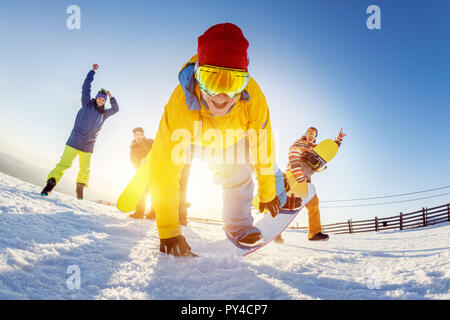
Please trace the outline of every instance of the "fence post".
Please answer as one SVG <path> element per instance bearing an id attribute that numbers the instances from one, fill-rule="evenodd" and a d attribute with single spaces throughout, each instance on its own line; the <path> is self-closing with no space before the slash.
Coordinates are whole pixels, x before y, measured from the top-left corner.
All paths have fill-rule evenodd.
<path id="1" fill-rule="evenodd" d="M 400 212 L 400 218 L 399 216 L 400 222 L 400 230 L 403 230 L 403 214 L 404 213 Z"/>
<path id="2" fill-rule="evenodd" d="M 375 218 L 375 231 L 378 232 L 379 231 L 378 226 L 378 219 L 376 215 Z"/>
<path id="3" fill-rule="evenodd" d="M 350 218 L 348 221 L 349 232 L 351 235 L 352 231 L 352 221 Z"/>
<path id="4" fill-rule="evenodd" d="M 426 210 L 423 206 L 422 212 L 423 226 L 424 227 L 425 227 L 427 223 L 426 220 Z"/>

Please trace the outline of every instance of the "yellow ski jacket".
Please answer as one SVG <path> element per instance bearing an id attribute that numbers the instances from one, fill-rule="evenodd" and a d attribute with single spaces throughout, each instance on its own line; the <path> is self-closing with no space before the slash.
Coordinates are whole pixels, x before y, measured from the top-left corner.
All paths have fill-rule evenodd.
<path id="1" fill-rule="evenodd" d="M 269 202 L 276 196 L 274 172 L 275 154 L 274 139 L 272 133 L 269 111 L 264 95 L 255 80 L 251 78 L 245 91 L 241 94 L 240 98 L 227 114 L 222 116 L 212 116 L 202 98 L 200 90 L 195 81 L 194 70 L 198 55 L 194 55 L 181 69 L 179 76 L 180 83 L 174 90 L 165 107 L 153 145 L 152 149 L 148 155 L 146 163 L 149 167 L 151 200 L 155 211 L 158 230 L 161 239 L 174 237 L 181 234 L 178 216 L 178 194 L 180 173 L 184 165 L 186 151 L 192 144 L 211 148 L 215 150 L 223 150 L 228 148 L 244 138 L 248 139 L 254 168 L 259 188 L 258 193 L 262 202 Z"/>

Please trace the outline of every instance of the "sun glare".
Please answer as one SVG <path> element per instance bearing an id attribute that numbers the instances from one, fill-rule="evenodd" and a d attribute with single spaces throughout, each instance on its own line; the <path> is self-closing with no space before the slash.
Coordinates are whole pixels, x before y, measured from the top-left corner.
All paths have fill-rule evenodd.
<path id="1" fill-rule="evenodd" d="M 189 216 L 193 217 L 206 218 L 220 220 L 222 219 L 222 192 L 221 187 L 215 184 L 212 179 L 212 174 L 207 165 L 199 160 L 194 158 L 192 164 L 188 185 L 187 196 L 187 201 L 191 203 L 191 207 L 189 210 Z"/>

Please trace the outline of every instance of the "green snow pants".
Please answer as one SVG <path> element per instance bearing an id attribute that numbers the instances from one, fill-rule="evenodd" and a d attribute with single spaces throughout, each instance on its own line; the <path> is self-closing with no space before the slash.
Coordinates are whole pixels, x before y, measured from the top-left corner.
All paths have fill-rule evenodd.
<path id="1" fill-rule="evenodd" d="M 91 159 L 92 153 L 88 152 L 84 152 L 71 147 L 66 145 L 62 156 L 60 160 L 57 164 L 55 168 L 49 173 L 47 179 L 54 177 L 57 183 L 58 183 L 66 170 L 72 166 L 73 161 L 78 155 L 79 159 L 79 170 L 76 182 L 85 184 L 86 187 L 88 187 Z"/>

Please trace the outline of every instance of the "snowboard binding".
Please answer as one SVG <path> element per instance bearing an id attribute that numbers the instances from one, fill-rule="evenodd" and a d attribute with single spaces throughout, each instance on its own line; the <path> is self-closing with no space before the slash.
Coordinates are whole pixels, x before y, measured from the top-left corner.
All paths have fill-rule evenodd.
<path id="1" fill-rule="evenodd" d="M 310 178 L 312 174 L 316 172 L 320 172 L 326 169 L 326 166 L 327 162 L 323 159 L 315 152 L 314 151 L 308 152 L 309 151 L 305 152 L 301 155 L 301 165 L 306 179 Z"/>
<path id="2" fill-rule="evenodd" d="M 339 145 L 335 141 L 330 139 L 326 139 L 318 144 L 313 150 L 303 152 L 300 158 L 300 165 L 302 169 L 305 179 L 309 179 L 314 172 L 319 172 L 324 171 L 327 167 L 327 163 L 333 159 L 336 155 L 338 151 Z"/>
<path id="3" fill-rule="evenodd" d="M 261 245 L 264 241 L 260 230 L 254 226 L 250 226 L 242 229 L 236 232 L 230 232 L 225 230 L 226 235 L 228 239 L 232 242 L 238 247 L 242 249 L 252 249 Z"/>

